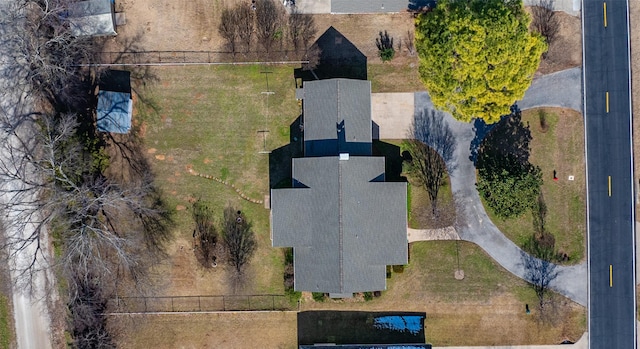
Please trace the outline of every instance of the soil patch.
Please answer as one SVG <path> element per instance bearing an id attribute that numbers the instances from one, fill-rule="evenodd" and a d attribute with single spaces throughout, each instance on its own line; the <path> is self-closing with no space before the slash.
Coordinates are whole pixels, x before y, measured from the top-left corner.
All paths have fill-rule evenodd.
<path id="1" fill-rule="evenodd" d="M 582 48 L 581 21 L 579 17 L 569 15 L 563 12 L 558 11 L 554 14 L 559 20 L 560 28 L 556 38 L 552 43 L 549 48 L 546 58 L 542 59 L 536 75 L 543 75 L 583 65 L 582 64 Z"/>

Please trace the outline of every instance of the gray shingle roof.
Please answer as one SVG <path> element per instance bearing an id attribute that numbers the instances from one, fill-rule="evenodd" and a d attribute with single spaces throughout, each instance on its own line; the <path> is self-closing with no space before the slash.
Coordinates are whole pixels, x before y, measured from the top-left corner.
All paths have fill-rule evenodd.
<path id="1" fill-rule="evenodd" d="M 370 81 L 343 79 L 324 80 L 305 82 L 304 86 L 304 102 L 303 106 L 304 124 L 305 156 L 322 156 L 346 152 L 356 155 L 371 155 L 371 149 L 371 85 Z"/>
<path id="2" fill-rule="evenodd" d="M 406 11 L 409 7 L 410 0 L 331 0 L 331 13 L 378 13 L 401 12 Z"/>
<path id="3" fill-rule="evenodd" d="M 347 160 L 339 160 L 338 156 L 329 157 L 301 158 L 293 160 L 293 178 L 304 187 L 272 190 L 272 225 L 274 246 L 294 246 L 294 261 L 295 289 L 331 293 L 350 293 L 385 289 L 386 274 L 385 265 L 407 264 L 406 211 L 406 183 L 384 183 L 384 157 L 351 157 Z"/>

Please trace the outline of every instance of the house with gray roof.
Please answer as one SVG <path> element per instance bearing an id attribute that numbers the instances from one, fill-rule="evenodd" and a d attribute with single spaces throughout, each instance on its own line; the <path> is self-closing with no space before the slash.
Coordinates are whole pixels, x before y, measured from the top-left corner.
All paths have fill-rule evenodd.
<path id="1" fill-rule="evenodd" d="M 372 157 L 371 86 L 368 80 L 329 79 L 307 82 L 297 94 L 303 101 L 304 145 L 304 157 L 292 159 L 292 187 L 271 190 L 271 225 L 273 247 L 294 247 L 294 290 L 328 293 L 335 298 L 351 297 L 353 293 L 386 290 L 386 266 L 407 264 L 407 232 L 406 182 L 385 182 L 385 157 Z"/>

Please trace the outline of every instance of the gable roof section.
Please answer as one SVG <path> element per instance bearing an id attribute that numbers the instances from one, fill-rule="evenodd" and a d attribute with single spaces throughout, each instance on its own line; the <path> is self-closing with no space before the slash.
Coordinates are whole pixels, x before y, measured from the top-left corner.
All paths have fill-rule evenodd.
<path id="1" fill-rule="evenodd" d="M 303 158 L 293 159 L 293 177 L 296 188 L 272 190 L 272 225 L 274 246 L 294 246 L 295 289 L 333 293 L 350 293 L 386 289 L 386 265 L 407 263 L 406 210 L 406 183 L 384 182 L 384 157 L 351 157 L 347 160 L 339 160 L 338 156 L 331 157 Z"/>
<path id="2" fill-rule="evenodd" d="M 372 130 L 371 117 L 371 81 L 343 79 L 331 79 L 327 80 L 304 82 L 304 101 L 303 105 L 304 125 L 305 156 L 321 156 L 336 155 L 340 153 L 349 153 L 353 155 L 371 155 Z"/>
<path id="3" fill-rule="evenodd" d="M 113 0 L 88 0 L 84 1 L 73 2 L 69 4 L 69 18 L 71 33 L 75 36 L 112 36 L 116 35 L 115 26 L 115 19 L 113 11 Z"/>

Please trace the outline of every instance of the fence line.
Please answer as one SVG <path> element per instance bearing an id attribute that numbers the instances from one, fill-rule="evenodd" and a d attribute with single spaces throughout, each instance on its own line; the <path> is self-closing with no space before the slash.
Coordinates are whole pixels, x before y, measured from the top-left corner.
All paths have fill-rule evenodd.
<path id="1" fill-rule="evenodd" d="M 293 304 L 286 295 L 268 295 L 246 295 L 192 296 L 173 296 L 151 297 L 119 297 L 113 298 L 108 301 L 108 309 L 110 309 L 110 313 L 163 313 L 186 312 L 242 311 L 272 311 L 293 310 L 297 309 L 297 304 Z"/>
<path id="2" fill-rule="evenodd" d="M 242 65 L 265 64 L 303 64 L 310 62 L 307 60 L 302 60 L 296 59 L 301 55 L 290 51 L 274 51 L 270 53 L 275 57 L 284 57 L 284 59 L 272 61 L 261 60 L 262 57 L 270 56 L 265 52 L 233 53 L 225 51 L 142 51 L 110 52 L 103 52 L 100 60 L 92 63 L 77 65 L 80 66 L 170 66 L 193 65 Z M 289 55 L 295 60 L 288 60 Z"/>

